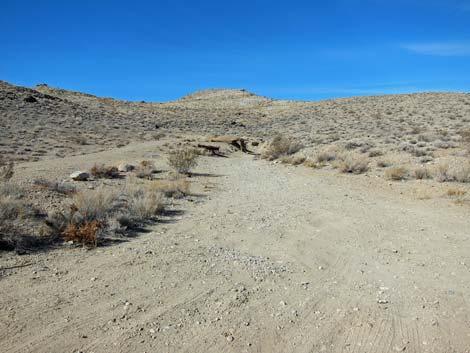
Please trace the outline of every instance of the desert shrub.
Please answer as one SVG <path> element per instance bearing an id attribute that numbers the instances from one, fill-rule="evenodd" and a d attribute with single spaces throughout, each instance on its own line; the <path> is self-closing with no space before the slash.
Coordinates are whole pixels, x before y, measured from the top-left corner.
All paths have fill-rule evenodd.
<path id="1" fill-rule="evenodd" d="M 450 165 L 447 163 L 442 163 L 436 166 L 435 172 L 437 180 L 441 182 L 451 182 L 470 183 L 470 161 L 466 160 L 454 160 Z"/>
<path id="2" fill-rule="evenodd" d="M 385 175 L 386 179 L 397 181 L 404 180 L 408 177 L 409 172 L 407 168 L 403 166 L 396 166 L 398 167 L 393 167 L 388 169 L 385 171 Z"/>
<path id="3" fill-rule="evenodd" d="M 316 163 L 313 159 L 309 158 L 307 158 L 303 163 L 304 166 L 311 168 L 316 168 L 318 167 L 318 163 Z"/>
<path id="4" fill-rule="evenodd" d="M 383 156 L 384 152 L 378 149 L 372 149 L 370 150 L 369 151 L 368 156 L 372 158 L 375 157 Z"/>
<path id="5" fill-rule="evenodd" d="M 116 211 L 120 206 L 118 202 L 118 196 L 116 192 L 102 188 L 95 190 L 86 190 L 75 195 L 72 200 L 71 208 L 82 218 L 84 222 L 91 222 L 96 220 L 101 222 L 105 222 L 110 214 Z"/>
<path id="6" fill-rule="evenodd" d="M 164 201 L 163 194 L 157 191 L 153 191 L 149 188 L 137 187 L 133 187 L 127 190 L 127 207 L 125 213 L 121 213 L 121 217 L 125 214 L 125 218 L 134 222 L 140 222 L 153 217 L 160 213 L 164 208 Z"/>
<path id="7" fill-rule="evenodd" d="M 389 161 L 385 160 L 380 160 L 377 162 L 377 166 L 381 168 L 385 168 L 390 166 L 393 164 Z"/>
<path id="8" fill-rule="evenodd" d="M 77 190 L 75 186 L 71 184 L 63 182 L 56 182 L 50 181 L 46 179 L 41 178 L 36 180 L 35 179 L 34 184 L 38 186 L 46 189 L 52 191 L 62 194 L 68 195 L 73 194 L 77 192 Z"/>
<path id="9" fill-rule="evenodd" d="M 26 218 L 32 215 L 32 214 L 21 199 L 22 195 L 21 189 L 15 184 L 10 181 L 10 180 L 13 175 L 13 164 L 9 163 L 6 163 L 1 165 L 0 190 L 0 250 L 14 250 L 27 238 L 24 237 L 18 224 L 18 220 L 21 218 Z"/>
<path id="10" fill-rule="evenodd" d="M 262 158 L 270 160 L 274 160 L 279 158 L 283 156 L 286 156 L 294 154 L 302 149 L 303 145 L 299 142 L 293 139 L 279 134 L 280 135 L 276 135 L 266 147 L 266 149 L 262 152 L 261 157 Z"/>
<path id="11" fill-rule="evenodd" d="M 102 225 L 99 221 L 95 220 L 90 222 L 86 221 L 81 224 L 70 223 L 67 225 L 62 233 L 62 237 L 67 241 L 71 241 L 80 243 L 88 247 L 92 248 L 97 246 L 98 242 L 98 235 L 101 230 L 102 232 Z"/>
<path id="12" fill-rule="evenodd" d="M 455 164 L 453 169 L 452 170 L 452 177 L 455 181 L 463 183 L 470 183 L 470 161 L 466 161 L 461 163 Z"/>
<path id="13" fill-rule="evenodd" d="M 333 147 L 329 147 L 329 148 L 324 149 L 315 154 L 314 159 L 317 163 L 322 163 L 331 162 L 336 160 L 338 155 L 338 151 L 337 148 Z"/>
<path id="14" fill-rule="evenodd" d="M 341 154 L 338 158 L 336 165 L 340 172 L 345 173 L 361 174 L 369 170 L 369 164 L 368 159 L 363 156 L 359 154 L 352 152 Z"/>
<path id="15" fill-rule="evenodd" d="M 179 149 L 169 152 L 168 159 L 168 163 L 171 168 L 175 171 L 182 174 L 188 174 L 192 168 L 196 167 L 197 165 L 199 154 L 196 149 L 190 148 L 182 148 L 184 149 Z"/>
<path id="16" fill-rule="evenodd" d="M 119 172 L 117 167 L 113 166 L 106 166 L 103 164 L 96 164 L 91 168 L 90 172 L 93 177 L 98 178 L 105 178 L 110 179 L 119 177 Z"/>
<path id="17" fill-rule="evenodd" d="M 461 138 L 461 142 L 463 146 L 467 151 L 469 154 L 470 152 L 470 129 L 467 129 L 460 131 L 459 134 Z"/>
<path id="18" fill-rule="evenodd" d="M 429 169 L 424 166 L 422 166 L 415 168 L 413 171 L 413 175 L 415 178 L 420 180 L 425 179 L 429 179 L 431 176 Z"/>
<path id="19" fill-rule="evenodd" d="M 82 244 L 88 247 L 95 247 L 98 242 L 100 236 L 105 233 L 110 218 L 120 209 L 121 205 L 118 201 L 118 196 L 116 192 L 102 189 L 96 190 L 88 190 L 75 194 L 72 199 L 68 209 L 63 212 L 54 212 L 49 214 L 45 221 L 46 225 L 48 225 L 52 234 L 61 237 L 66 240 L 74 241 Z"/>
<path id="20" fill-rule="evenodd" d="M 435 171 L 436 178 L 439 182 L 443 182 L 452 181 L 452 178 L 449 172 L 449 165 L 446 163 L 441 163 L 437 165 L 436 164 Z"/>
<path id="21" fill-rule="evenodd" d="M 453 188 L 449 188 L 447 192 L 447 195 L 453 197 L 461 197 L 465 195 L 466 193 L 466 191 L 464 190 Z"/>
<path id="22" fill-rule="evenodd" d="M 154 162 L 149 160 L 143 160 L 137 165 L 136 170 L 136 175 L 138 178 L 145 179 L 151 179 L 156 168 Z"/>
<path id="23" fill-rule="evenodd" d="M 10 180 L 13 177 L 14 173 L 14 163 L 12 162 L 6 162 L 3 157 L 0 156 L 0 182 L 6 182 Z"/>
<path id="24" fill-rule="evenodd" d="M 181 198 L 189 194 L 190 190 L 190 185 L 189 181 L 181 179 L 174 180 L 159 180 L 153 181 L 151 185 L 150 184 L 150 189 L 154 192 L 161 192 L 167 197 L 177 198 Z"/>
<path id="25" fill-rule="evenodd" d="M 281 163 L 285 164 L 289 164 L 294 165 L 294 166 L 299 165 L 305 162 L 306 158 L 304 155 L 300 154 L 294 154 L 296 155 L 285 156 L 281 158 Z"/>

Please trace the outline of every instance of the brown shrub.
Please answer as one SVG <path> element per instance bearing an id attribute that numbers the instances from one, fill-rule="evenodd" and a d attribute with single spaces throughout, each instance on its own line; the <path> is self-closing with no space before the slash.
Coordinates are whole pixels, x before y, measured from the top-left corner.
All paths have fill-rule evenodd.
<path id="1" fill-rule="evenodd" d="M 385 171 L 385 175 L 386 179 L 397 181 L 404 180 L 408 177 L 409 172 L 407 168 L 402 166 L 397 166 L 399 167 L 394 167 L 390 168 Z"/>
<path id="2" fill-rule="evenodd" d="M 198 162 L 197 160 L 199 156 L 198 151 L 192 148 L 182 148 L 184 149 L 179 149 L 169 152 L 168 159 L 168 163 L 171 168 L 175 171 L 182 174 L 188 174 L 192 168 L 196 167 Z"/>
<path id="3" fill-rule="evenodd" d="M 119 172 L 117 167 L 113 166 L 106 166 L 103 164 L 95 164 L 91 169 L 90 173 L 93 177 L 98 178 L 105 178 L 110 179 L 119 177 Z"/>
<path id="4" fill-rule="evenodd" d="M 67 241 L 71 241 L 80 243 L 87 247 L 92 248 L 96 247 L 98 243 L 98 233 L 102 228 L 103 224 L 96 220 L 90 222 L 86 221 L 81 224 L 76 224 L 72 223 L 68 224 L 62 233 L 62 237 Z"/>
<path id="5" fill-rule="evenodd" d="M 297 141 L 292 138 L 286 137 L 280 134 L 277 134 L 266 147 L 266 149 L 261 153 L 261 158 L 271 160 L 277 159 L 282 156 L 286 156 L 294 154 L 302 149 L 303 145 Z"/>

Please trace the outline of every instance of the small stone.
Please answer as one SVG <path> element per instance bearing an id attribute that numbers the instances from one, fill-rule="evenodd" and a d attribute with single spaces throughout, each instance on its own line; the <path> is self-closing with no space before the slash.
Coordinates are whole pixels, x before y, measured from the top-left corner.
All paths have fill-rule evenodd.
<path id="1" fill-rule="evenodd" d="M 389 302 L 388 300 L 384 299 L 377 299 L 377 303 L 380 304 L 388 304 Z"/>

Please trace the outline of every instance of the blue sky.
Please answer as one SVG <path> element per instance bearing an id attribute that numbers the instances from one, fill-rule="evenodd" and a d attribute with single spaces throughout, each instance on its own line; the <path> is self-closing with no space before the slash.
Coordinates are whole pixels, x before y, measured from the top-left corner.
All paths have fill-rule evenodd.
<path id="1" fill-rule="evenodd" d="M 334 97 L 427 91 L 470 91 L 470 0 L 399 0 L 261 1 L 251 0 L 225 1 L 217 0 L 195 1 L 173 0 L 140 1 L 98 0 L 62 1 L 44 0 L 1 0 L 0 23 L 0 79 L 20 85 L 32 86 L 39 83 L 106 96 L 131 100 L 164 101 L 174 99 L 196 90 L 208 88 L 244 88 L 259 94 L 276 98 L 315 100 Z"/>

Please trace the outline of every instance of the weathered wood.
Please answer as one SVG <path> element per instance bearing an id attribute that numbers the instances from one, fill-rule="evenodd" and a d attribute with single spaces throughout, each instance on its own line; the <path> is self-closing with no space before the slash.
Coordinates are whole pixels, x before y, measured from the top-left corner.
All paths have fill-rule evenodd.
<path id="1" fill-rule="evenodd" d="M 214 155 L 217 155 L 217 152 L 221 151 L 219 146 L 215 146 L 202 144 L 198 144 L 197 146 L 198 148 L 202 148 L 209 151 Z"/>

